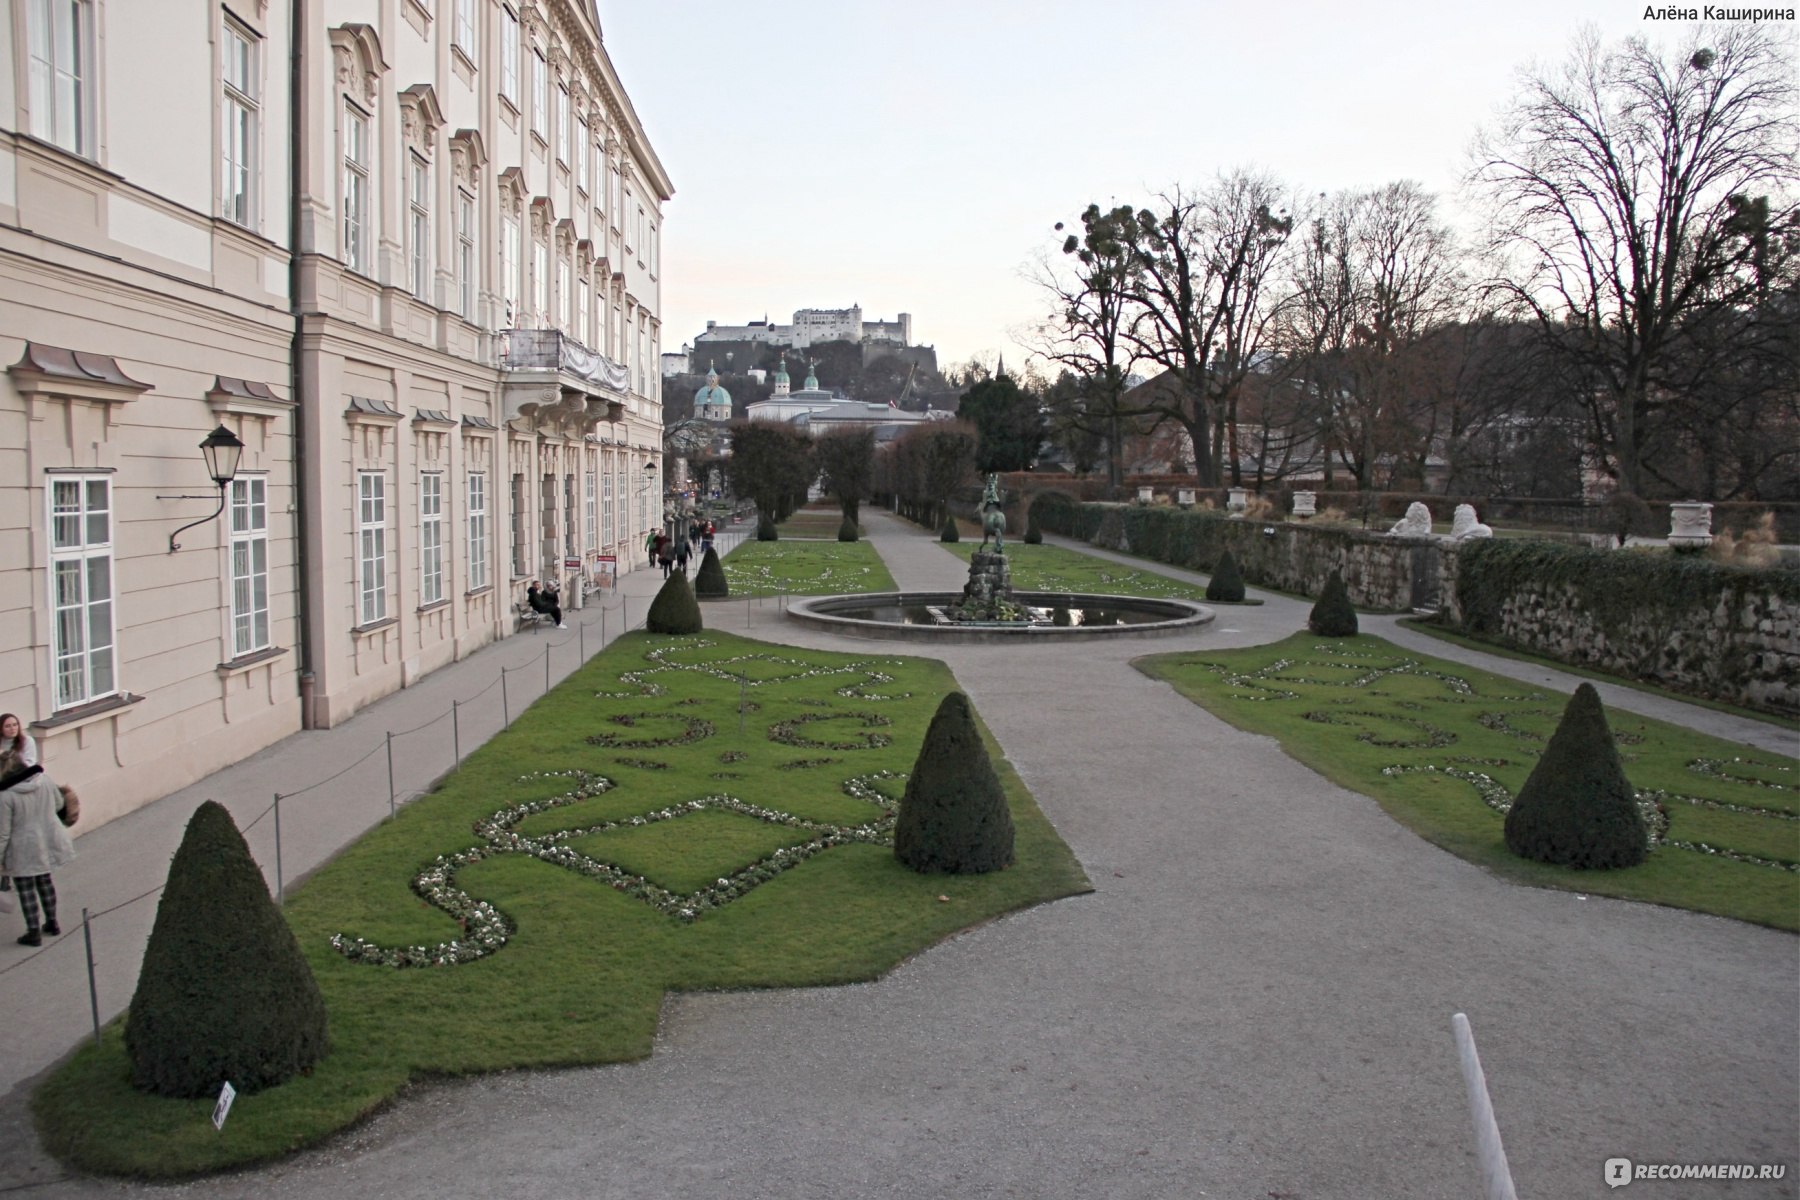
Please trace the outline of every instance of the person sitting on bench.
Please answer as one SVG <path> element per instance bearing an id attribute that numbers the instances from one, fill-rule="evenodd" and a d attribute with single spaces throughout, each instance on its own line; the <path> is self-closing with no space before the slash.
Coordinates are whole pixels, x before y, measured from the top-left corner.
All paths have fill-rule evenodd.
<path id="1" fill-rule="evenodd" d="M 532 610 L 549 616 L 558 629 L 566 628 L 558 600 L 558 593 L 553 589 L 540 590 L 539 585 L 535 581 L 528 586 L 526 596 L 527 604 Z"/>

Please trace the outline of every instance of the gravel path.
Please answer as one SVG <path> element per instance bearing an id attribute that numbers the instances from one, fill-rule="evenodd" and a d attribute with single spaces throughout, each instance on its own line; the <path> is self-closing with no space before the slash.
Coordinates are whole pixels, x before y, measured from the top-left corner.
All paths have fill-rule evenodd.
<path id="1" fill-rule="evenodd" d="M 1471 1197 L 1480 1189 L 1449 1019 L 1461 1010 L 1472 1020 L 1521 1198 L 1604 1197 L 1603 1161 L 1783 1163 L 1783 1183 L 1639 1183 L 1634 1191 L 1669 1197 L 1795 1197 L 1800 1186 L 1800 939 L 1718 918 L 1508 884 L 1433 847 L 1387 818 L 1371 800 L 1338 788 L 1286 757 L 1272 740 L 1235 730 L 1129 667 L 1138 654 L 1273 641 L 1302 626 L 1307 605 L 1267 593 L 1263 607 L 1225 608 L 1211 627 L 1175 639 L 1067 646 L 938 648 L 1093 881 L 1097 892 L 1017 914 L 950 939 L 873 984 L 840 988 L 670 997 L 653 1057 L 620 1067 L 506 1075 L 424 1088 L 330 1146 L 258 1172 L 163 1189 L 76 1179 L 29 1188 L 29 1196 L 428 1197 L 509 1193 L 523 1197 L 1224 1197 L 1285 1200 Z M 957 587 L 964 565 L 915 528 L 874 512 L 864 522 L 902 589 Z M 791 643 L 846 648 L 843 640 L 794 628 L 774 601 L 707 606 L 708 626 Z M 1719 715 L 1646 696 L 1698 727 Z M 1456 659 L 1464 653 L 1427 639 L 1421 650 Z"/>

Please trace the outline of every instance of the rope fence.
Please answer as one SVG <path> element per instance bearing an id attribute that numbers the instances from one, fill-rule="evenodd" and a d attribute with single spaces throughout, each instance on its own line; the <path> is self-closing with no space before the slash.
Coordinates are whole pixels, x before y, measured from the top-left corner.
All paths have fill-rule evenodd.
<path id="1" fill-rule="evenodd" d="M 616 603 L 590 602 L 576 618 L 572 635 L 544 645 L 542 655 L 512 667 L 501 667 L 489 682 L 466 697 L 452 699 L 447 709 L 423 723 L 402 729 L 384 731 L 380 740 L 359 757 L 322 778 L 292 790 L 274 793 L 272 802 L 239 828 L 247 836 L 266 819 L 273 817 L 273 883 L 278 902 L 284 902 L 287 873 L 284 866 L 283 803 L 319 791 L 385 753 L 388 820 L 396 817 L 399 806 L 430 794 L 433 786 L 463 761 L 462 736 L 466 720 L 494 717 L 492 702 L 480 704 L 497 686 L 501 689 L 500 723 L 478 739 L 477 745 L 511 726 L 515 716 L 508 684 L 510 675 L 542 669 L 543 690 L 519 698 L 528 704 L 553 690 L 555 652 L 574 643 L 578 648 L 574 662 L 562 671 L 565 679 L 587 662 L 586 628 L 597 621 L 601 635 L 593 653 L 600 653 L 613 639 L 643 624 L 642 614 L 634 624 L 630 618 L 628 596 L 620 595 Z M 140 894 L 98 911 L 82 910 L 82 944 L 85 948 L 88 1000 L 95 1043 L 99 1043 L 102 1020 L 94 942 L 97 921 L 160 894 L 163 883 Z M 450 757 L 448 762 L 428 752 L 395 763 L 396 741 L 426 732 L 448 719 L 451 723 Z M 2 978 L 61 948 L 78 944 L 73 936 L 48 944 L 0 969 Z M 404 769 L 410 785 L 401 789 L 397 773 Z M 409 786 L 423 773 L 428 781 L 422 786 Z M 507 637 L 494 645 L 510 645 L 514 639 Z"/>

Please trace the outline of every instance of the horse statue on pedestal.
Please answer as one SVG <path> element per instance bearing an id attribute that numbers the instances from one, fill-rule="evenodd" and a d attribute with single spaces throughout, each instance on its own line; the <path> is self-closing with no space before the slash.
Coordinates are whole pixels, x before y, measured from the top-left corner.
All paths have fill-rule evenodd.
<path id="1" fill-rule="evenodd" d="M 998 476 L 991 473 L 987 476 L 982 508 L 983 549 L 992 541 L 994 553 L 1002 553 L 1005 522 Z"/>

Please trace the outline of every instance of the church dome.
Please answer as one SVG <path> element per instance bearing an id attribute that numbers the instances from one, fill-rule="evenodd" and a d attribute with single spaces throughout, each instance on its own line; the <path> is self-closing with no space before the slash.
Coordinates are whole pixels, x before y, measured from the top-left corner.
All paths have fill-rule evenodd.
<path id="1" fill-rule="evenodd" d="M 697 416 L 705 417 L 713 415 L 709 410 L 715 408 L 723 408 L 726 414 L 731 413 L 732 399 L 728 390 L 719 385 L 716 369 L 709 367 L 706 385 L 697 390 L 694 399 L 694 411 Z"/>

